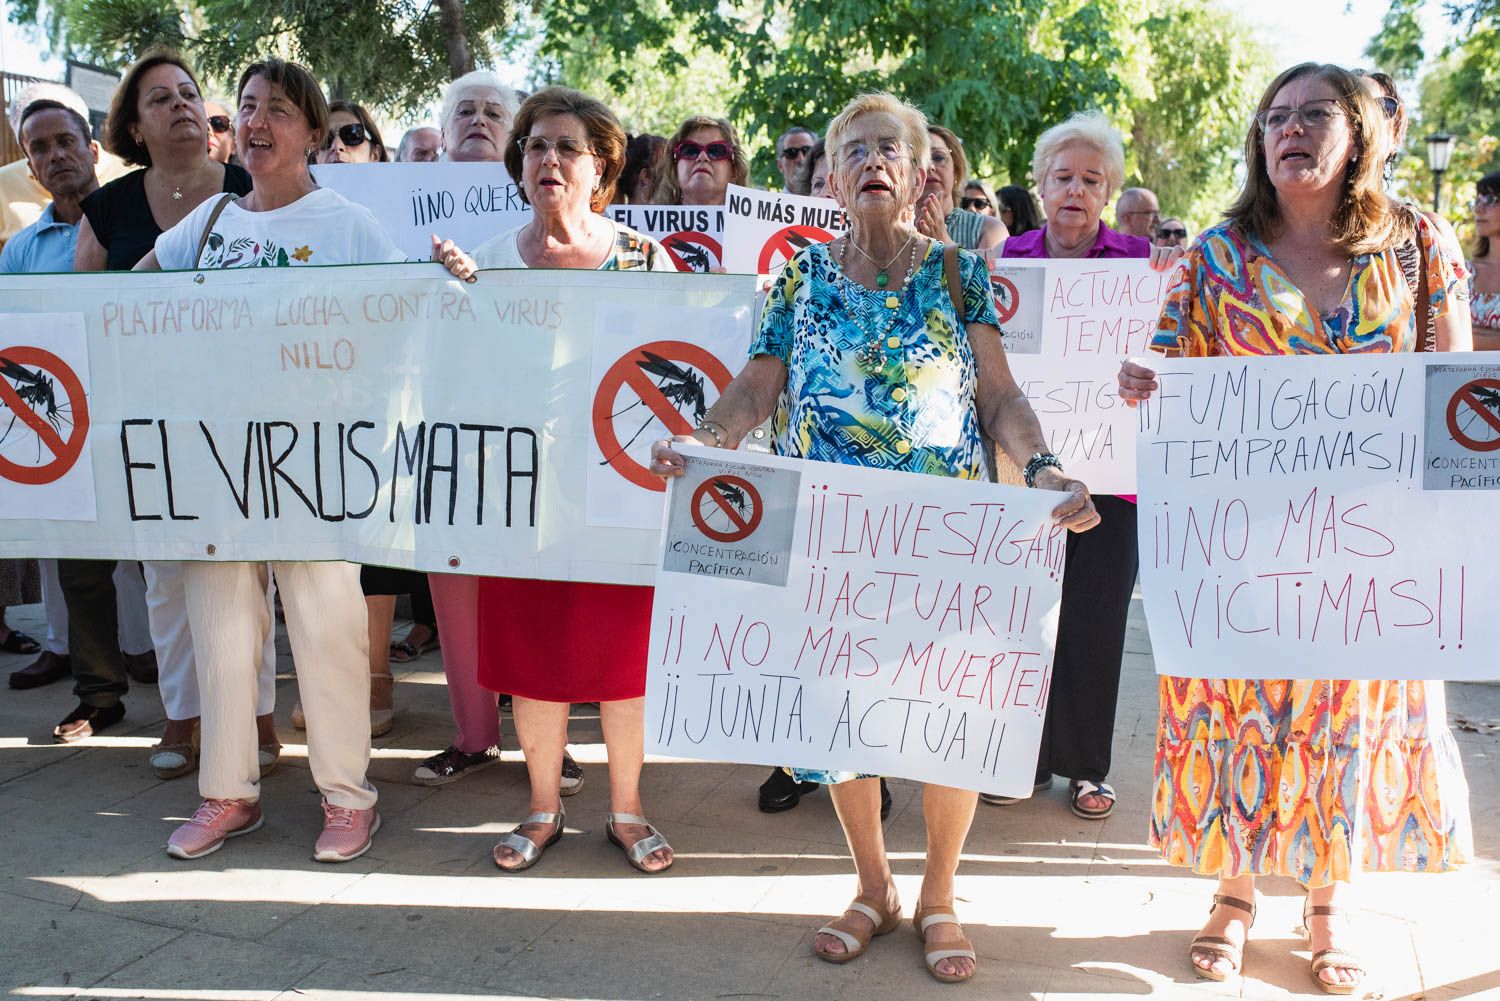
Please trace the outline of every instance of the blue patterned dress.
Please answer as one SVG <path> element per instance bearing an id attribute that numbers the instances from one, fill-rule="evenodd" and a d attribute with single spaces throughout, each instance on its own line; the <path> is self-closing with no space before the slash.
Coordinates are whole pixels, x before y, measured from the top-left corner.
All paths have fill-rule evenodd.
<path id="1" fill-rule="evenodd" d="M 958 253 L 965 314 L 960 324 L 944 279 L 942 245 L 930 243 L 909 284 L 901 292 L 868 290 L 846 279 L 827 245 L 818 243 L 795 254 L 773 285 L 749 356 L 771 355 L 786 364 L 789 378 L 775 420 L 778 454 L 823 461 L 970 479 L 985 476 L 979 423 L 975 407 L 978 375 L 965 324 L 999 325 L 983 259 L 965 250 Z M 834 783 L 867 776 L 849 772 L 791 769 L 796 780 Z"/>

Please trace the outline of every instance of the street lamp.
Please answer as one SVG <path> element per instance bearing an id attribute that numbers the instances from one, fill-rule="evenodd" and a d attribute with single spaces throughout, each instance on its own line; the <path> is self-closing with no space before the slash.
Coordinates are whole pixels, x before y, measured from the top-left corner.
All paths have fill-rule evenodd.
<path id="1" fill-rule="evenodd" d="M 1428 165 L 1433 175 L 1434 188 L 1433 199 L 1433 211 L 1438 212 L 1440 208 L 1442 177 L 1449 167 L 1453 153 L 1456 137 L 1443 129 L 1425 138 Z"/>

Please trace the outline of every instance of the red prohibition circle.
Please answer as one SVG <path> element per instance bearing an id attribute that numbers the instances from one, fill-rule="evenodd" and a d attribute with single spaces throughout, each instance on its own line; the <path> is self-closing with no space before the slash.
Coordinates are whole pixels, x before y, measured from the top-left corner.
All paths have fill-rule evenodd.
<path id="1" fill-rule="evenodd" d="M 52 375 L 65 391 L 72 410 L 73 428 L 65 440 L 42 414 L 38 414 L 29 403 L 24 402 L 10 382 L 0 377 L 0 401 L 31 429 L 53 454 L 52 461 L 36 466 L 14 463 L 0 455 L 0 478 L 28 485 L 39 485 L 54 482 L 66 475 L 80 456 L 89 428 L 89 417 L 87 403 L 80 379 L 62 359 L 45 349 L 31 346 L 15 346 L 0 349 L 0 357 L 18 365 L 32 365 Z"/>
<path id="2" fill-rule="evenodd" d="M 1017 313 L 1020 303 L 1020 294 L 1016 286 L 1010 279 L 997 275 L 991 275 L 991 284 L 998 316 L 1001 324 L 1008 323 Z"/>
<path id="3" fill-rule="evenodd" d="M 708 538 L 721 542 L 739 542 L 749 537 L 756 530 L 763 516 L 763 504 L 759 493 L 749 481 L 741 477 L 724 474 L 709 477 L 696 488 L 691 498 L 690 509 L 694 525 Z M 721 511 L 734 527 L 723 531 L 710 527 L 702 511 L 706 506 L 710 512 Z M 748 515 L 742 514 L 733 496 L 736 492 L 751 509 Z"/>
<path id="4" fill-rule="evenodd" d="M 625 452 L 613 423 L 614 403 L 623 386 L 640 398 L 671 434 L 689 434 L 694 428 L 642 368 L 640 363 L 648 361 L 648 354 L 696 369 L 707 377 L 722 394 L 732 379 L 732 375 L 720 360 L 705 348 L 683 341 L 658 341 L 646 344 L 629 352 L 614 363 L 601 379 L 593 401 L 592 422 L 596 443 L 611 467 L 629 482 L 644 489 L 665 492 L 665 483 Z"/>
<path id="5" fill-rule="evenodd" d="M 758 260 L 758 274 L 771 274 L 771 262 L 778 255 L 785 261 L 790 259 L 796 252 L 814 243 L 828 243 L 834 239 L 832 234 L 821 228 L 809 225 L 792 225 L 779 230 L 766 241 L 761 250 Z"/>
<path id="6" fill-rule="evenodd" d="M 699 272 L 686 258 L 692 253 L 689 248 L 701 250 L 709 257 L 710 262 L 709 269 L 722 266 L 722 246 L 720 242 L 704 233 L 693 231 L 683 231 L 670 234 L 662 238 L 660 242 L 677 269 L 682 272 Z"/>
<path id="7" fill-rule="evenodd" d="M 1447 407 L 1446 418 L 1447 427 L 1454 442 L 1472 451 L 1485 452 L 1500 450 L 1500 415 L 1479 399 L 1477 390 L 1485 390 L 1492 394 L 1500 393 L 1500 379 L 1490 378 L 1478 378 L 1467 383 L 1454 393 Z M 1471 437 L 1459 425 L 1459 417 L 1464 409 L 1470 409 L 1497 434 L 1495 438 L 1482 440 Z"/>

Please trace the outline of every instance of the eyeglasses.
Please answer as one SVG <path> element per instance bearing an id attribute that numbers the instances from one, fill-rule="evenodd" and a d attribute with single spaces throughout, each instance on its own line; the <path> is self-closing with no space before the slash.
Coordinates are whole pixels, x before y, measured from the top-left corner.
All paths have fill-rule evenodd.
<path id="1" fill-rule="evenodd" d="M 225 115 L 214 115 L 207 118 L 208 125 L 215 134 L 222 134 L 231 130 L 231 120 L 229 116 Z"/>
<path id="2" fill-rule="evenodd" d="M 905 155 L 909 147 L 905 140 L 891 138 L 878 141 L 873 148 L 884 161 L 895 162 Z M 847 144 L 842 148 L 841 157 L 853 166 L 863 164 L 873 149 L 866 144 L 856 142 Z"/>
<path id="3" fill-rule="evenodd" d="M 1471 210 L 1477 210 L 1481 208 L 1489 208 L 1493 207 L 1500 202 L 1500 197 L 1494 194 L 1482 193 L 1477 195 L 1470 203 Z"/>
<path id="4" fill-rule="evenodd" d="M 710 161 L 718 161 L 729 160 L 733 155 L 733 148 L 729 143 L 721 141 L 711 142 L 705 145 L 689 141 L 678 142 L 673 151 L 674 159 L 679 160 L 695 160 L 701 155 L 705 153 Z"/>
<path id="5" fill-rule="evenodd" d="M 1396 98 L 1388 96 L 1381 96 L 1377 101 L 1385 117 L 1392 120 L 1396 118 L 1400 110 L 1401 104 Z"/>
<path id="6" fill-rule="evenodd" d="M 803 146 L 791 146 L 785 147 L 781 155 L 784 159 L 799 159 L 809 154 L 813 148 L 810 144 Z"/>
<path id="7" fill-rule="evenodd" d="M 1311 130 L 1323 130 L 1330 127 L 1335 119 L 1344 113 L 1333 100 L 1320 100 L 1307 103 L 1297 108 L 1291 108 L 1280 106 L 1266 109 L 1258 113 L 1255 120 L 1264 133 L 1283 129 L 1295 119 L 1303 128 Z"/>
<path id="8" fill-rule="evenodd" d="M 976 212 L 982 209 L 987 209 L 992 207 L 990 202 L 987 198 L 981 197 L 964 197 L 959 200 L 960 208 Z"/>
<path id="9" fill-rule="evenodd" d="M 346 147 L 350 148 L 362 145 L 368 139 L 364 126 L 359 123 L 350 123 L 335 129 L 331 129 L 328 134 L 323 146 L 324 150 L 331 149 L 336 138 Z"/>
<path id="10" fill-rule="evenodd" d="M 1170 239 L 1186 239 L 1187 233 L 1185 228 L 1162 227 L 1158 229 L 1157 234 L 1159 238 Z"/>
<path id="11" fill-rule="evenodd" d="M 555 150 L 559 159 L 574 160 L 585 154 L 593 155 L 594 150 L 570 136 L 563 136 L 554 142 L 542 136 L 526 136 L 516 140 L 517 146 L 526 158 L 543 158 L 550 150 Z"/>

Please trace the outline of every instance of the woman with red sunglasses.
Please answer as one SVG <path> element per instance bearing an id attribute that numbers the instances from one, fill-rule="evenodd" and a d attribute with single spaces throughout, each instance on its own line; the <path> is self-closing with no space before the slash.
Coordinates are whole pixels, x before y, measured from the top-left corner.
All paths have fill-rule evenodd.
<path id="1" fill-rule="evenodd" d="M 667 143 L 667 155 L 658 164 L 654 200 L 657 205 L 724 205 L 728 184 L 744 185 L 748 183 L 749 165 L 748 158 L 733 126 L 725 120 L 700 115 L 687 118 Z"/>

